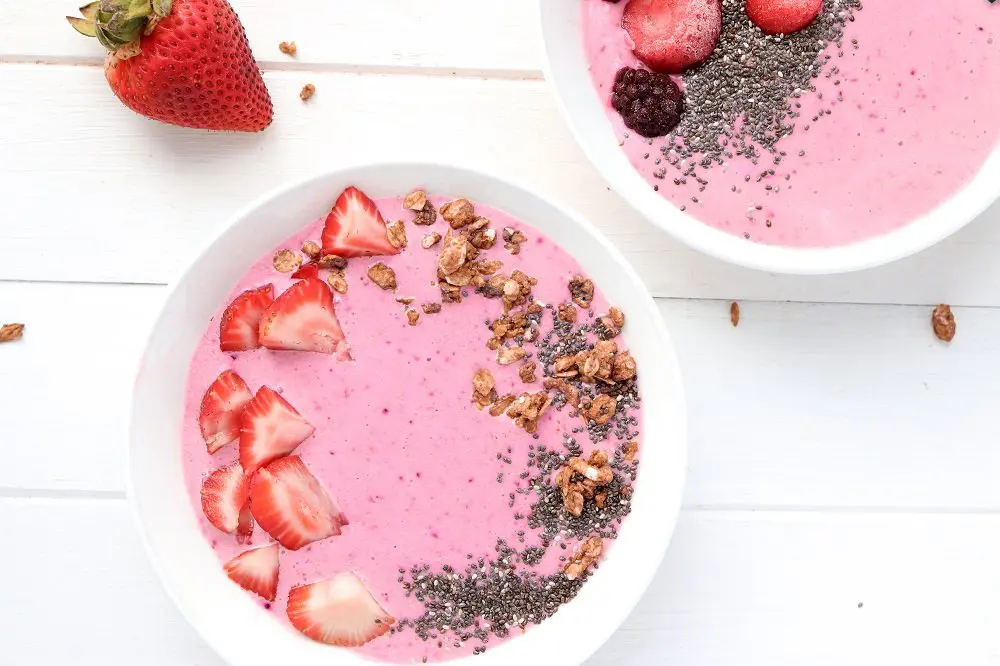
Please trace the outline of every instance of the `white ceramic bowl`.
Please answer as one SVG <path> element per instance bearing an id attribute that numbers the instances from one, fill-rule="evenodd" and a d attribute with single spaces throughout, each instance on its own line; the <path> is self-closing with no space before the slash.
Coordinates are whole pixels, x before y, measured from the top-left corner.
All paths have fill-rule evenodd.
<path id="1" fill-rule="evenodd" d="M 134 388 L 128 470 L 129 492 L 150 557 L 165 587 L 186 618 L 232 666 L 318 666 L 372 664 L 355 653 L 314 643 L 272 618 L 226 578 L 221 565 L 200 532 L 183 481 L 180 448 L 183 397 L 189 360 L 210 318 L 251 264 L 300 228 L 327 213 L 338 192 L 353 183 L 375 197 L 399 194 L 420 186 L 437 193 L 459 195 L 500 208 L 543 231 L 573 255 L 611 300 L 628 314 L 628 341 L 638 363 L 645 410 L 641 471 L 635 489 L 633 507 L 608 558 L 576 598 L 553 617 L 519 637 L 478 656 L 453 662 L 481 666 L 546 663 L 556 665 L 580 664 L 602 645 L 625 619 L 643 593 L 662 560 L 677 520 L 686 466 L 686 418 L 680 373 L 672 345 L 658 310 L 643 284 L 618 251 L 584 219 L 525 189 L 470 170 L 431 164 L 379 164 L 331 171 L 268 194 L 236 215 L 221 234 L 199 253 L 173 287 L 151 333 Z"/>
<path id="2" fill-rule="evenodd" d="M 826 248 L 805 249 L 760 244 L 717 230 L 684 213 L 652 189 L 631 164 L 619 146 L 602 102 L 591 79 L 583 43 L 580 0 L 545 0 L 538 3 L 546 65 L 546 74 L 574 136 L 590 160 L 617 192 L 652 222 L 695 249 L 730 263 L 777 273 L 812 274 L 841 273 L 873 267 L 900 259 L 932 246 L 966 225 L 1000 197 L 1000 146 L 994 152 L 973 181 L 933 211 L 888 234 L 848 245 Z"/>

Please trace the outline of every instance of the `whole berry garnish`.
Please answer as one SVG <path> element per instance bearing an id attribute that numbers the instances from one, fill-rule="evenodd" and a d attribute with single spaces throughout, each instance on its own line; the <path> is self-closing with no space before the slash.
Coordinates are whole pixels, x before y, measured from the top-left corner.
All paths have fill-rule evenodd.
<path id="1" fill-rule="evenodd" d="M 613 108 L 621 115 L 627 127 L 648 138 L 663 136 L 667 134 L 679 124 L 683 109 L 683 94 L 670 76 L 642 69 L 624 67 L 616 73 L 611 99 Z"/>
<path id="2" fill-rule="evenodd" d="M 227 0 L 96 0 L 81 8 L 82 17 L 66 17 L 78 32 L 97 39 L 106 49 L 105 74 L 111 89 L 128 108 L 152 119 L 188 128 L 256 132 L 270 126 L 273 114 L 272 102 L 240 21 Z"/>

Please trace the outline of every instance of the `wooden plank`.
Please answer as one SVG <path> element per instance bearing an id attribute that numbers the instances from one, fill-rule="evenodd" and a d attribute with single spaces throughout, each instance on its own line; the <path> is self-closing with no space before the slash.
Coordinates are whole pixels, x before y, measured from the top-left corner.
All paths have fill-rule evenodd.
<path id="1" fill-rule="evenodd" d="M 1000 519 L 997 515 L 849 514 L 710 512 L 684 512 L 666 561 L 650 590 L 624 626 L 587 666 L 666 664 L 689 666 L 708 664 L 751 666 L 820 666 L 953 663 L 967 666 L 996 665 L 1000 644 L 995 628 L 1000 612 Z M 83 666 L 142 663 L 152 666 L 223 666 L 169 603 L 144 557 L 124 501 L 60 501 L 0 499 L 0 532 L 16 536 L 6 551 L 5 568 L 18 574 L 7 578 L 0 613 L 4 664 L 76 664 Z"/>
<path id="2" fill-rule="evenodd" d="M 347 69 L 368 68 L 417 68 L 539 76 L 541 52 L 536 46 L 536 14 L 532 0 L 510 0 L 496 3 L 466 2 L 462 0 L 423 0 L 419 3 L 391 0 L 309 3 L 307 12 L 301 4 L 280 9 L 272 0 L 231 0 L 243 23 L 256 57 L 264 69 L 318 66 Z M 0 28 L 0 61 L 98 61 L 104 56 L 98 44 L 75 33 L 61 18 L 78 6 L 65 0 L 37 0 L 5 4 L 6 20 Z M 292 61 L 276 48 L 281 41 L 296 41 L 299 48 L 298 58 Z"/>
<path id="3" fill-rule="evenodd" d="M 159 125 L 134 116 L 112 98 L 97 68 L 0 65 L 0 115 L 9 120 L 0 126 L 0 175 L 5 197 L 0 219 L 5 235 L 0 247 L 0 279 L 163 283 L 172 278 L 199 244 L 216 232 L 235 211 L 266 190 L 320 170 L 360 161 L 403 159 L 443 160 L 470 165 L 529 185 L 575 207 L 600 226 L 633 263 L 657 296 L 676 297 L 929 304 L 1000 305 L 1000 205 L 965 231 L 920 256 L 889 267 L 847 276 L 805 278 L 769 275 L 728 266 L 688 250 L 652 227 L 606 186 L 573 143 L 543 83 L 430 77 L 276 72 L 267 76 L 279 112 L 275 126 L 259 137 L 207 134 Z M 308 106 L 298 101 L 297 92 L 309 80 L 320 89 Z"/>
<path id="4" fill-rule="evenodd" d="M 5 462 L 0 467 L 0 489 L 29 488 L 63 492 L 73 490 L 120 492 L 124 490 L 125 444 L 132 383 L 147 332 L 164 291 L 162 287 L 138 287 L 122 285 L 0 283 L 0 321 L 26 324 L 23 340 L 0 346 L 0 440 L 3 444 Z"/>
<path id="5" fill-rule="evenodd" d="M 992 428 L 1000 393 L 996 370 L 1000 357 L 1000 309 L 957 308 L 959 334 L 950 349 L 932 337 L 927 307 L 743 303 L 740 328 L 731 328 L 726 301 L 661 301 L 661 305 L 677 345 L 688 392 L 691 438 L 686 505 L 735 508 L 887 507 L 891 508 L 1000 509 L 1000 454 Z M 0 317 L 29 325 L 22 343 L 0 346 L 0 401 L 9 417 L 0 421 L 0 441 L 5 442 L 5 464 L 0 466 L 0 489 L 121 492 L 127 403 L 145 331 L 165 291 L 157 286 L 34 284 L 0 283 Z"/>

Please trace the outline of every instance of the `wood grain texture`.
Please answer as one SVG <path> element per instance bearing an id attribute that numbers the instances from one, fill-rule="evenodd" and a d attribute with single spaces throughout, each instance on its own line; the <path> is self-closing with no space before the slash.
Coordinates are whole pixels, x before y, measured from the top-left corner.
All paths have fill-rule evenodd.
<path id="1" fill-rule="evenodd" d="M 1000 392 L 994 359 L 1000 357 L 1000 310 L 957 308 L 958 336 L 950 348 L 933 338 L 927 307 L 743 303 L 740 327 L 731 327 L 727 301 L 661 301 L 661 307 L 677 346 L 688 394 L 691 441 L 686 506 L 721 508 L 887 508 L 963 510 L 1000 510 L 1000 454 L 992 426 Z M 131 387 L 146 330 L 166 290 L 158 286 L 33 284 L 0 283 L 0 313 L 28 325 L 23 342 L 0 346 L 0 402 L 13 418 L 0 419 L 0 441 L 6 442 L 7 463 L 0 467 L 0 490 L 24 488 L 61 492 L 79 490 L 118 493 L 124 489 L 125 424 Z M 45 464 L 39 464 L 39 442 L 45 443 Z"/>
<path id="2" fill-rule="evenodd" d="M 1000 642 L 994 629 L 1000 612 L 1000 516 L 940 516 L 920 514 L 825 515 L 773 512 L 743 513 L 687 511 L 682 514 L 672 547 L 650 590 L 625 625 L 586 666 L 705 666 L 882 666 L 886 664 L 987 666 L 999 663 Z M 5 570 L 18 572 L 6 581 L 0 612 L 3 646 L 0 663 L 13 666 L 71 663 L 81 666 L 140 663 L 151 666 L 224 666 L 170 604 L 144 556 L 124 500 L 76 501 L 0 499 L 0 533 L 17 536 L 18 546 L 5 550 Z"/>
<path id="3" fill-rule="evenodd" d="M 411 69 L 437 69 L 510 76 L 539 76 L 541 52 L 535 40 L 536 14 L 532 0 L 506 0 L 502 2 L 470 2 L 463 0 L 367 0 L 360 2 L 341 0 L 293 4 L 281 8 L 272 0 L 230 0 L 244 26 L 255 55 L 264 70 L 305 68 L 360 69 L 400 68 Z M 0 0 L 5 20 L 0 27 L 0 61 L 70 60 L 97 63 L 104 56 L 98 44 L 75 33 L 62 18 L 82 3 L 71 0 Z M 300 50 L 295 60 L 279 53 L 278 43 L 295 40 Z"/>
<path id="4" fill-rule="evenodd" d="M 0 177 L 5 195 L 0 217 L 4 237 L 0 247 L 0 279 L 161 283 L 169 282 L 203 241 L 212 236 L 233 213 L 267 190 L 319 171 L 358 162 L 415 159 L 466 164 L 531 186 L 579 210 L 600 227 L 627 256 L 657 296 L 734 299 L 974 305 L 1000 305 L 1000 205 L 951 239 L 917 257 L 887 267 L 853 275 L 808 278 L 770 275 L 729 266 L 681 246 L 644 220 L 608 188 L 573 143 L 543 83 L 415 76 L 274 72 L 265 76 L 278 108 L 276 124 L 262 135 L 244 136 L 196 132 L 152 123 L 122 108 L 106 88 L 100 70 L 90 67 L 0 65 L 0 116 L 10 120 L 0 125 Z M 310 80 L 319 90 L 307 106 L 300 102 L 297 92 Z"/>

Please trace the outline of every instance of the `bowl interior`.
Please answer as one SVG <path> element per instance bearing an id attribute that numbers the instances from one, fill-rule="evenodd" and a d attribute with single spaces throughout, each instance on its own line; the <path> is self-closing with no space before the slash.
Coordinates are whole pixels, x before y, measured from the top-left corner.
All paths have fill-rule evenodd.
<path id="1" fill-rule="evenodd" d="M 826 248 L 792 248 L 754 243 L 713 228 L 682 212 L 670 202 L 652 190 L 631 164 L 621 149 L 605 111 L 605 106 L 592 82 L 583 42 L 579 0 L 547 0 L 538 4 L 546 65 L 546 77 L 553 87 L 564 115 L 577 141 L 590 160 L 617 192 L 652 222 L 695 249 L 730 263 L 772 272 L 804 274 L 840 273 L 877 266 L 911 255 L 933 245 L 966 225 L 1000 197 L 1000 146 L 995 150 L 974 179 L 936 209 L 891 233 L 848 245 Z"/>
<path id="2" fill-rule="evenodd" d="M 498 207 L 541 230 L 573 254 L 612 302 L 620 305 L 629 317 L 629 343 L 640 367 L 640 387 L 646 402 L 642 469 L 636 484 L 632 514 L 625 521 L 615 548 L 577 598 L 549 620 L 520 637 L 481 655 L 456 662 L 498 666 L 514 663 L 580 664 L 610 636 L 635 605 L 661 562 L 677 519 L 686 464 L 686 423 L 679 369 L 666 328 L 649 294 L 619 253 L 587 222 L 521 188 L 472 171 L 430 164 L 393 164 L 352 168 L 326 173 L 269 195 L 237 214 L 224 231 L 200 253 L 173 288 L 151 333 L 135 385 L 130 435 L 129 490 L 149 553 L 167 590 L 186 617 L 216 651 L 235 666 L 272 666 L 281 662 L 305 666 L 372 663 L 352 653 L 312 643 L 273 619 L 227 579 L 217 558 L 201 534 L 183 484 L 180 449 L 182 409 L 188 363 L 210 317 L 251 264 L 298 229 L 327 212 L 338 191 L 353 183 L 376 197 L 398 194 L 419 186 L 433 192 L 465 196 Z"/>

